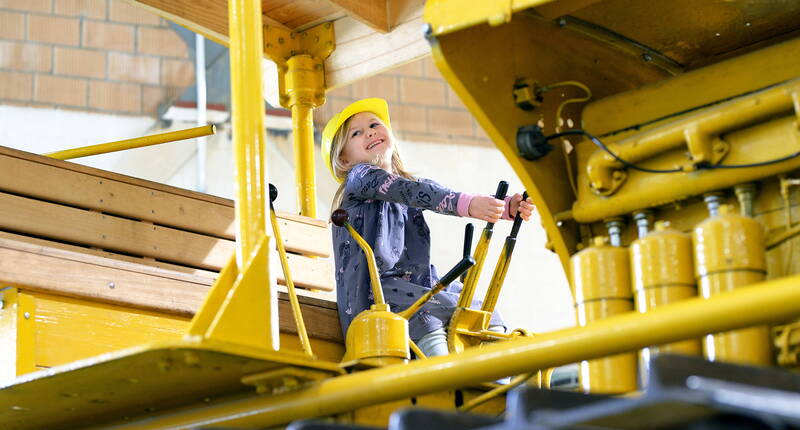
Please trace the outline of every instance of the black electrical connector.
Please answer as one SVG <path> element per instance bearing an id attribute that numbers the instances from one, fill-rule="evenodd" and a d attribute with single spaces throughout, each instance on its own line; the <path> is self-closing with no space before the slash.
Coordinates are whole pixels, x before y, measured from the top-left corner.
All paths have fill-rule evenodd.
<path id="1" fill-rule="evenodd" d="M 535 161 L 543 157 L 555 148 L 551 144 L 547 143 L 547 139 L 543 133 L 542 129 L 536 125 L 526 125 L 518 128 L 516 139 L 517 147 L 519 155 L 525 159 L 531 161 Z"/>

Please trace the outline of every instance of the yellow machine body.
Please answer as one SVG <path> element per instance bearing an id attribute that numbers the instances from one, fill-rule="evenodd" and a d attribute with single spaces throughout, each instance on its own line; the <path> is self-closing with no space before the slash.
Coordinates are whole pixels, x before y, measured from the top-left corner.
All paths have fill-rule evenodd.
<path id="1" fill-rule="evenodd" d="M 385 427 L 389 413 L 413 403 L 451 409 L 457 407 L 457 393 L 507 375 L 530 375 L 540 370 L 580 362 L 581 389 L 591 393 L 625 394 L 637 390 L 637 350 L 697 352 L 697 339 L 705 339 L 706 355 L 713 360 L 762 365 L 777 364 L 798 367 L 800 287 L 798 175 L 800 147 L 800 2 L 567 0 L 449 0 L 360 2 L 329 0 L 336 5 L 327 16 L 299 23 L 262 21 L 271 11 L 308 10 L 295 4 L 275 8 L 254 0 L 189 2 L 129 0 L 230 46 L 233 138 L 236 170 L 235 249 L 191 322 L 152 322 L 162 329 L 171 324 L 187 336 L 121 351 L 96 351 L 97 345 L 50 348 L 52 368 L 37 372 L 28 364 L 6 372 L 28 373 L 0 388 L 0 427 L 21 430 L 91 428 L 133 429 L 246 428 L 283 427 L 295 420 L 321 417 L 341 422 Z M 410 361 L 407 322 L 380 303 L 354 320 L 346 340 L 348 354 L 342 367 L 340 344 L 317 342 L 314 325 L 307 326 L 314 349 L 278 330 L 278 305 L 270 259 L 275 236 L 266 224 L 267 202 L 262 64 L 264 55 L 277 63 L 281 105 L 292 111 L 298 202 L 301 215 L 316 217 L 313 113 L 332 88 L 428 54 L 447 84 L 447 107 L 461 101 L 508 162 L 537 207 L 549 248 L 558 256 L 573 288 L 578 326 L 474 347 L 485 337 L 487 313 L 464 309 L 450 332 L 453 355 Z M 30 347 L 50 332 L 33 332 L 34 322 L 45 321 L 40 300 L 28 291 L 35 272 L 29 280 L 7 282 L 0 271 L 0 323 L 2 352 L 29 360 L 39 352 Z M 659 230 L 635 242 L 632 222 L 618 232 L 622 247 L 592 241 L 606 233 L 609 218 L 625 220 L 646 209 L 679 232 L 694 231 L 691 251 L 682 233 Z M 582 134 L 550 140 L 544 156 L 520 156 L 519 129 L 536 125 L 544 136 L 579 128 L 605 143 L 607 151 Z M 725 213 L 709 218 L 701 196 L 717 191 L 723 203 L 735 203 L 733 189 L 745 183 L 754 186 L 750 197 L 735 193 L 744 216 Z M 379 19 L 405 14 L 410 20 L 360 28 L 366 14 L 383 5 Z M 502 395 L 481 406 L 496 416 L 503 408 Z M 66 351 L 84 359 L 89 351 L 106 353 L 77 363 L 66 363 Z M 487 394 L 479 392 L 462 396 L 466 405 Z M 391 62 L 422 43 L 425 49 Z M 103 307 L 90 315 L 111 315 Z M 119 320 L 134 312 L 121 308 Z M 402 113 L 394 125 L 402 131 Z M 426 64 L 423 79 L 432 79 Z M 417 31 L 417 39 L 402 38 Z"/>
<path id="2" fill-rule="evenodd" d="M 631 268 L 631 276 L 636 311 L 645 313 L 658 307 L 697 296 L 694 274 L 693 251 L 691 236 L 670 228 L 664 223 L 658 221 L 654 230 L 630 244 Z M 649 360 L 654 354 L 665 353 L 692 355 L 700 355 L 702 351 L 700 339 L 691 339 L 670 344 L 653 346 L 643 349 L 640 353 L 640 379 L 645 383 L 645 376 L 648 371 Z"/>
<path id="3" fill-rule="evenodd" d="M 759 222 L 750 218 L 728 212 L 727 207 L 723 206 L 719 215 L 702 222 L 694 229 L 693 236 L 695 249 L 696 273 L 702 297 L 707 298 L 763 281 L 766 273 L 766 265 L 763 228 Z M 719 361 L 759 365 L 770 365 L 774 362 L 770 329 L 766 326 L 758 326 L 732 332 L 708 335 L 704 346 L 706 358 L 712 361 Z"/>
<path id="4" fill-rule="evenodd" d="M 595 244 L 575 254 L 572 258 L 572 274 L 577 322 L 580 327 L 616 315 L 629 312 L 633 309 L 632 293 L 630 287 L 630 268 L 628 251 L 623 248 L 607 245 L 602 238 L 596 238 Z M 579 375 L 581 386 L 584 392 L 596 393 L 619 394 L 637 390 L 636 355 L 632 353 L 625 353 L 614 356 L 581 362 Z"/>
<path id="5" fill-rule="evenodd" d="M 408 321 L 389 310 L 389 304 L 377 304 L 357 315 L 348 328 L 346 340 L 346 354 L 343 360 L 345 363 L 362 364 L 370 366 L 382 366 L 407 362 L 410 358 L 408 335 Z"/>

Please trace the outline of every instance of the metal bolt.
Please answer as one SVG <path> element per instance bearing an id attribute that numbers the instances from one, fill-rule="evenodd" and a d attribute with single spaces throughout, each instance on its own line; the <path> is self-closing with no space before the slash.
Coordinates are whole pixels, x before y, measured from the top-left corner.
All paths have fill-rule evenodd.
<path id="1" fill-rule="evenodd" d="M 606 221 L 606 225 L 608 232 L 611 246 L 620 247 L 622 243 L 621 238 L 622 231 L 624 227 L 624 222 L 620 219 L 617 218 Z"/>
<path id="2" fill-rule="evenodd" d="M 645 54 L 642 54 L 642 59 L 646 62 L 651 62 L 653 59 L 651 55 L 647 53 L 643 53 Z"/>
<path id="3" fill-rule="evenodd" d="M 566 24 L 566 19 L 562 17 L 563 18 L 559 18 L 557 22 L 559 27 L 565 27 L 567 23 Z"/>
<path id="4" fill-rule="evenodd" d="M 108 287 L 111 289 L 115 289 L 116 286 L 114 282 L 108 282 Z"/>
<path id="5" fill-rule="evenodd" d="M 649 231 L 650 227 L 650 219 L 653 214 L 649 211 L 642 211 L 634 213 L 633 217 L 636 223 L 638 232 L 638 237 L 641 238 L 647 235 Z"/>
<path id="6" fill-rule="evenodd" d="M 24 314 L 23 315 L 26 320 L 29 319 L 30 319 L 30 312 L 24 312 Z"/>
<path id="7" fill-rule="evenodd" d="M 712 217 L 719 215 L 719 208 L 722 203 L 722 196 L 717 193 L 712 193 L 704 195 L 704 201 L 708 209 L 709 213 Z"/>

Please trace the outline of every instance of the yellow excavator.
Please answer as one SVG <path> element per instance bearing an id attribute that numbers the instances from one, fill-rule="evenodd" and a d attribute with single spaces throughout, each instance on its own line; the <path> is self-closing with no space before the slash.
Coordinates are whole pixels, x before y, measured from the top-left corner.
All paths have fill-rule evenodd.
<path id="1" fill-rule="evenodd" d="M 66 159 L 213 133 L 213 127 L 41 155 L 0 147 L 0 428 L 5 429 L 393 429 L 641 429 L 800 428 L 800 266 L 794 252 L 800 233 L 797 197 L 800 175 L 800 1 L 468 0 L 202 0 L 136 0 L 134 4 L 230 47 L 236 202 L 73 164 Z M 312 111 L 324 103 L 326 91 L 427 54 L 518 175 L 540 213 L 551 251 L 557 254 L 570 281 L 577 325 L 571 328 L 535 335 L 523 327 L 504 334 L 488 331 L 488 316 L 500 292 L 514 245 L 510 237 L 492 279 L 484 309 L 469 308 L 493 229 L 487 225 L 476 247 L 427 296 L 397 315 L 382 302 L 379 277 L 368 245 L 349 224 L 347 213 L 335 212 L 332 223 L 348 229 L 367 255 L 376 303 L 356 319 L 343 340 L 338 323 L 330 267 L 330 226 L 316 214 Z M 270 210 L 277 191 L 268 187 L 264 150 L 262 59 L 276 63 L 280 104 L 292 112 L 299 216 Z M 426 358 L 408 338 L 406 318 L 449 281 L 465 273 L 465 292 L 447 330 L 450 355 Z M 576 387 L 561 386 L 553 375 L 574 362 L 579 368 Z"/>

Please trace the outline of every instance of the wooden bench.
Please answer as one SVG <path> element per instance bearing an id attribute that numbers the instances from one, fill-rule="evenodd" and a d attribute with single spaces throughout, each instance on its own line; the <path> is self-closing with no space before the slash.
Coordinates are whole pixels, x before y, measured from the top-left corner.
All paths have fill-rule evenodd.
<path id="1" fill-rule="evenodd" d="M 11 149 L 0 147 L 0 289 L 6 306 L 0 310 L 0 345 L 14 345 L 16 364 L 0 371 L 0 379 L 14 372 L 19 374 L 146 342 L 179 337 L 234 248 L 234 210 L 232 201 Z M 278 212 L 281 230 L 295 284 L 308 290 L 299 289 L 302 312 L 316 353 L 321 357 L 337 361 L 343 351 L 335 302 L 330 233 L 323 221 Z M 300 350 L 285 287 L 279 287 L 279 313 L 282 346 Z M 283 274 L 276 255 L 270 260 L 280 285 L 283 281 Z"/>

